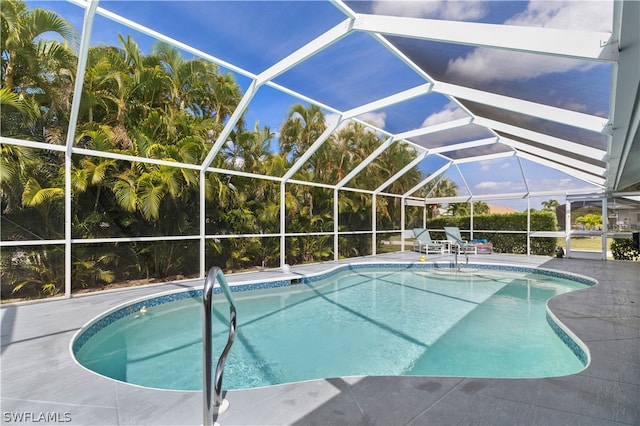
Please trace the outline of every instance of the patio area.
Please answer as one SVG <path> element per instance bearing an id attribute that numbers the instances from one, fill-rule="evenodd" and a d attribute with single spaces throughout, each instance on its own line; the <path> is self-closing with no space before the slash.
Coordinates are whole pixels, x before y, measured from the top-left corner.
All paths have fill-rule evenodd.
<path id="1" fill-rule="evenodd" d="M 306 425 L 310 424 L 371 425 L 473 424 L 494 425 L 530 424 L 535 425 L 573 424 L 578 425 L 640 425 L 640 277 L 640 263 L 493 254 L 470 256 L 470 263 L 512 264 L 553 269 L 585 275 L 598 280 L 598 286 L 556 297 L 549 304 L 554 314 L 588 346 L 592 360 L 588 368 L 575 375 L 542 379 L 487 379 L 456 377 L 342 377 L 225 393 L 231 407 L 216 420 L 223 425 Z M 77 365 L 70 356 L 69 344 L 76 331 L 97 315 L 126 301 L 169 290 L 203 285 L 200 279 L 76 296 L 72 298 L 21 304 L 3 305 L 1 310 L 2 330 L 1 387 L 2 423 L 104 425 L 202 425 L 202 392 L 158 391 L 120 383 L 96 375 Z M 385 261 L 419 261 L 421 254 L 414 252 L 402 252 L 330 263 Z M 287 277 L 280 270 L 226 276 L 231 284 L 276 276 Z M 309 274 L 325 268 L 325 263 L 292 268 L 291 275 Z M 429 255 L 427 262 L 451 260 L 450 256 Z"/>

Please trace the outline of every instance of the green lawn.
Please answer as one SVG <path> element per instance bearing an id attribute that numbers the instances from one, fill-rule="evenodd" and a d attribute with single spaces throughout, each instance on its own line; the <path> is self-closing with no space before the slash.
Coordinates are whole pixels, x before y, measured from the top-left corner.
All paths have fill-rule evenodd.
<path id="1" fill-rule="evenodd" d="M 600 237 L 572 237 L 570 241 L 572 251 L 573 250 L 600 251 L 602 246 L 602 242 Z M 607 241 L 607 248 L 609 251 L 612 239 L 609 238 Z M 564 239 L 558 239 L 558 245 L 564 246 Z"/>

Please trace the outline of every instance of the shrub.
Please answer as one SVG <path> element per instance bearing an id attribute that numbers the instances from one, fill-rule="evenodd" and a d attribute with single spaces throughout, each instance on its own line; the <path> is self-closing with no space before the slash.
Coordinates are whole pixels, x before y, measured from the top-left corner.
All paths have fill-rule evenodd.
<path id="1" fill-rule="evenodd" d="M 636 261 L 640 260 L 640 252 L 634 245 L 632 239 L 624 238 L 626 239 L 614 239 L 611 243 L 611 249 L 614 260 L 632 260 Z"/>

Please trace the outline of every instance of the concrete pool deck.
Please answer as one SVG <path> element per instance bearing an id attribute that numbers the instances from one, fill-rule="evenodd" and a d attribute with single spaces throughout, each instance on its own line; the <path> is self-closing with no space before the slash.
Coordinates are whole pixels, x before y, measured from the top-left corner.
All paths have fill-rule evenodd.
<path id="1" fill-rule="evenodd" d="M 558 296 L 549 303 L 553 313 L 589 347 L 592 363 L 582 372 L 568 376 L 540 379 L 491 379 L 456 377 L 421 377 L 375 376 L 335 378 L 225 393 L 231 407 L 216 420 L 222 425 L 436 425 L 457 424 L 500 425 L 640 425 L 640 262 L 603 261 L 494 254 L 470 256 L 470 263 L 513 264 L 554 269 L 592 277 L 600 283 L 595 287 Z M 202 425 L 202 392 L 160 391 L 133 386 L 101 377 L 77 365 L 69 354 L 69 344 L 73 336 L 84 324 L 105 311 L 133 299 L 174 289 L 201 285 L 202 279 L 97 293 L 41 302 L 3 305 L 1 311 L 0 398 L 3 424 L 152 425 Z M 345 261 L 339 263 L 401 261 L 418 261 L 420 254 L 408 251 Z M 226 276 L 231 283 L 262 277 L 287 277 L 278 270 Z M 321 264 L 291 268 L 294 274 L 309 274 L 327 267 Z M 451 257 L 430 255 L 426 261 L 448 261 Z"/>

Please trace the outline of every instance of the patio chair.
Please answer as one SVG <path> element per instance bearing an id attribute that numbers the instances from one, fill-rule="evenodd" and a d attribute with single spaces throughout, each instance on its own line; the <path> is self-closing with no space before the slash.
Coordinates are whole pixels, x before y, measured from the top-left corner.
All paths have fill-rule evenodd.
<path id="1" fill-rule="evenodd" d="M 414 242 L 414 250 L 417 248 L 420 253 L 424 249 L 426 255 L 430 252 L 438 252 L 444 255 L 445 249 L 445 245 L 439 242 L 435 242 L 431 239 L 430 234 L 428 230 L 424 228 L 414 228 L 413 231 L 415 239 Z"/>
<path id="2" fill-rule="evenodd" d="M 447 240 L 451 242 L 452 247 L 457 247 L 460 253 L 470 253 L 477 254 L 477 246 L 465 240 L 463 240 L 460 231 L 458 227 L 444 227 L 445 232 Z"/>

